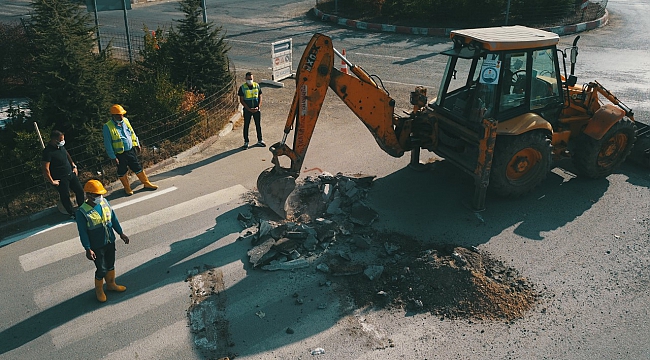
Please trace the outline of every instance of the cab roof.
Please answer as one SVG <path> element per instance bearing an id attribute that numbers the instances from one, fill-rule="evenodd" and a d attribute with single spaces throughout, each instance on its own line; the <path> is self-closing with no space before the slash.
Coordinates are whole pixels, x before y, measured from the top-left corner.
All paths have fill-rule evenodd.
<path id="1" fill-rule="evenodd" d="M 554 33 L 542 30 L 516 25 L 518 26 L 510 26 L 456 30 L 451 31 L 450 37 L 454 42 L 459 41 L 468 44 L 474 41 L 482 44 L 482 48 L 489 51 L 518 50 L 543 47 L 555 45 L 559 42 L 559 36 Z"/>

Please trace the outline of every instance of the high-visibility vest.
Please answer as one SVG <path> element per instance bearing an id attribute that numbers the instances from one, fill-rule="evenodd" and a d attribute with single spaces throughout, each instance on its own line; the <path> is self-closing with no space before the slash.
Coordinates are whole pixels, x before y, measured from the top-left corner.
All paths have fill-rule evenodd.
<path id="1" fill-rule="evenodd" d="M 90 245 L 91 248 L 99 248 L 111 242 L 112 242 L 112 230 L 111 226 L 112 216 L 111 217 L 112 210 L 106 201 L 102 200 L 100 204 L 102 210 L 102 214 L 95 210 L 94 207 L 85 202 L 79 207 L 80 212 L 86 217 L 86 223 Z"/>
<path id="2" fill-rule="evenodd" d="M 250 101 L 255 108 L 258 104 L 258 101 L 260 88 L 258 84 L 259 83 L 253 82 L 252 88 L 247 85 L 249 84 L 244 84 L 241 86 L 245 101 Z"/>
<path id="3" fill-rule="evenodd" d="M 120 154 L 124 152 L 124 145 L 116 126 L 113 120 L 109 120 L 106 124 L 109 130 L 112 142 L 112 146 L 115 154 Z M 138 140 L 133 129 L 130 124 L 127 118 L 123 118 L 123 122 L 127 127 L 131 135 L 132 142 L 134 147 L 138 146 Z"/>

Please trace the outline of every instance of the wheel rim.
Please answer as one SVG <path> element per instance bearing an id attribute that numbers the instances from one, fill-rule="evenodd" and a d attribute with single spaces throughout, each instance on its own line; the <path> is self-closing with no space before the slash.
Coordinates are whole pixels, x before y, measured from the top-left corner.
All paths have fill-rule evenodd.
<path id="1" fill-rule="evenodd" d="M 628 137 L 624 134 L 618 133 L 603 144 L 599 153 L 597 162 L 600 167 L 609 167 L 616 162 L 623 152 L 627 145 L 628 141 Z"/>
<path id="2" fill-rule="evenodd" d="M 511 180 L 518 180 L 530 173 L 536 166 L 542 158 L 542 154 L 538 151 L 532 148 L 525 148 L 516 153 L 511 159 L 508 165 L 507 170 L 506 176 Z"/>

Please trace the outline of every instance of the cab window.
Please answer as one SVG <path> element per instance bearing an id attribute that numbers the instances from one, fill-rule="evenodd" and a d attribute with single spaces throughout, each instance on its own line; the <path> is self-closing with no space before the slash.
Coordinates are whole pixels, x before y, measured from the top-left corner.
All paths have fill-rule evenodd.
<path id="1" fill-rule="evenodd" d="M 501 96 L 499 107 L 499 112 L 504 112 L 521 106 L 525 104 L 527 89 L 527 81 L 526 77 L 527 65 L 527 53 L 524 52 L 520 53 L 513 53 L 505 54 L 504 59 L 504 66 Z"/>
<path id="2" fill-rule="evenodd" d="M 560 92 L 558 84 L 556 57 L 554 55 L 553 49 L 544 49 L 540 50 L 536 50 L 532 52 L 532 78 L 530 102 L 530 106 L 531 110 L 543 108 L 551 104 L 556 104 L 561 101 Z"/>

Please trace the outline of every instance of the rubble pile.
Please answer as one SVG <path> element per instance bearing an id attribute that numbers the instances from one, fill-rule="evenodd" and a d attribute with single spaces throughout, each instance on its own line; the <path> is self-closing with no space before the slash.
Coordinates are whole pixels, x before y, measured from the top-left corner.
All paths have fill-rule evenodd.
<path id="1" fill-rule="evenodd" d="M 244 229 L 240 234 L 239 241 L 249 241 L 252 247 L 247 253 L 253 268 L 270 271 L 310 268 L 322 273 L 331 280 L 344 285 L 358 307 L 398 308 L 413 312 L 429 312 L 445 318 L 502 319 L 512 320 L 521 317 L 536 304 L 539 294 L 532 285 L 515 270 L 507 267 L 475 247 L 469 249 L 445 244 L 427 248 L 419 242 L 402 234 L 378 231 L 371 226 L 378 216 L 364 201 L 375 177 L 364 175 L 323 174 L 309 177 L 299 184 L 287 203 L 287 219 L 275 220 L 273 214 L 255 199 L 251 201 L 251 213 L 239 213 L 239 221 Z"/>

